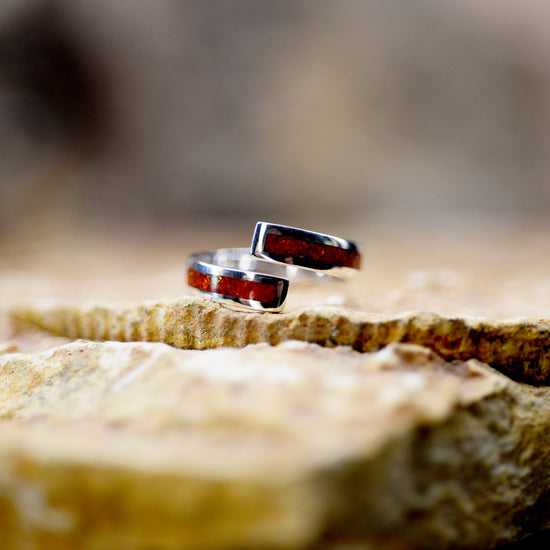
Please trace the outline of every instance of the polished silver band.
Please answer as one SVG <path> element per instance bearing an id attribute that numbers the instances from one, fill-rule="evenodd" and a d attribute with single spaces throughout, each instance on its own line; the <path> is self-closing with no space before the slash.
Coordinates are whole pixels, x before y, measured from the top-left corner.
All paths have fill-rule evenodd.
<path id="1" fill-rule="evenodd" d="M 195 253 L 188 258 L 188 284 L 193 287 L 219 301 L 242 310 L 252 310 L 264 312 L 279 312 L 283 309 L 288 290 L 289 280 L 293 279 L 298 275 L 297 269 L 291 266 L 278 265 L 260 260 L 250 256 L 249 248 L 226 248 Z"/>
<path id="2" fill-rule="evenodd" d="M 358 244 L 352 241 L 329 235 L 282 225 L 263 222 L 257 222 L 255 229 L 250 252 L 254 257 L 279 264 L 293 266 L 308 270 L 312 270 L 338 277 L 347 277 L 355 274 L 360 267 L 361 254 Z"/>

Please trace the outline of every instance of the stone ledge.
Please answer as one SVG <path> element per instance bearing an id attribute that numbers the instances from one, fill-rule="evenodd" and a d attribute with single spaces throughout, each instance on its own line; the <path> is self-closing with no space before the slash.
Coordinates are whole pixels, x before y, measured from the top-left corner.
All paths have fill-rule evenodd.
<path id="1" fill-rule="evenodd" d="M 550 384 L 550 319 L 518 319 L 499 321 L 478 317 L 446 317 L 431 313 L 419 312 L 408 313 L 398 316 L 384 316 L 324 306 L 303 309 L 279 315 L 250 314 L 233 311 L 202 297 L 190 297 L 172 301 L 147 302 L 133 307 L 119 307 L 95 304 L 87 304 L 75 307 L 56 303 L 34 304 L 15 308 L 11 313 L 11 321 L 16 330 L 32 325 L 61 336 L 97 340 L 162 342 L 181 349 L 208 349 L 222 346 L 243 347 L 249 344 L 264 342 L 274 345 L 290 340 L 306 341 L 327 347 L 348 346 L 362 352 L 374 351 L 394 342 L 413 343 L 427 347 L 446 360 L 466 360 L 475 358 L 496 368 L 511 378 L 533 384 Z"/>
<path id="2" fill-rule="evenodd" d="M 0 511 L 0 528 L 7 548 L 119 548 L 304 548 L 323 540 L 361 540 L 378 548 L 488 548 L 550 526 L 549 487 L 550 388 L 519 384 L 476 360 L 448 363 L 424 347 L 392 343 L 379 352 L 359 353 L 347 348 L 328 349 L 299 342 L 205 351 L 187 351 L 156 343 L 76 342 L 38 354 L 8 353 L 0 356 Z"/>

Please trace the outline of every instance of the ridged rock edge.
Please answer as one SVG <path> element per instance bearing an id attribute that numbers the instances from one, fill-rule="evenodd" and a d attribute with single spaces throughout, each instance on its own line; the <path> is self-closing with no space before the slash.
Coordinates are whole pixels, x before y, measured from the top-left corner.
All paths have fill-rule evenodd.
<path id="1" fill-rule="evenodd" d="M 313 307 L 278 315 L 237 312 L 202 297 L 190 297 L 172 301 L 147 302 L 136 306 L 126 307 L 106 306 L 92 303 L 75 306 L 56 303 L 37 303 L 19 306 L 11 311 L 10 318 L 15 331 L 31 325 L 60 336 L 98 340 L 163 342 L 180 349 L 208 349 L 222 346 L 241 347 L 251 344 L 264 342 L 275 345 L 288 340 L 299 340 L 318 344 L 325 347 L 348 346 L 360 352 L 376 351 L 393 342 L 413 343 L 429 348 L 445 360 L 462 360 L 477 359 L 494 367 L 513 379 L 539 385 L 550 385 L 550 319 L 518 319 L 499 321 L 478 317 L 457 317 L 447 318 L 433 313 L 415 312 L 392 317 L 328 307 Z"/>

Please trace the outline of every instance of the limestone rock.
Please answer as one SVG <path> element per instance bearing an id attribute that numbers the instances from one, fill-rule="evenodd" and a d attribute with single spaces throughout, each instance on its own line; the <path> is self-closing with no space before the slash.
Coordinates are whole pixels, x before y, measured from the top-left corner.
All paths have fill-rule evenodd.
<path id="1" fill-rule="evenodd" d="M 91 304 L 73 307 L 55 303 L 21 305 L 12 311 L 12 323 L 16 329 L 32 325 L 66 337 L 99 340 L 164 342 L 180 349 L 203 349 L 225 346 L 241 347 L 253 343 L 266 342 L 273 345 L 289 340 L 300 340 L 319 344 L 327 347 L 346 346 L 364 352 L 380 349 L 392 342 L 414 343 L 430 348 L 446 360 L 466 360 L 474 358 L 491 365 L 514 379 L 536 384 L 550 384 L 550 319 L 538 318 L 501 321 L 469 316 L 446 317 L 431 313 L 410 313 L 393 316 L 359 312 L 334 307 L 320 306 L 302 309 L 279 315 L 235 312 L 208 299 L 197 297 L 169 301 L 147 302 L 134 307 L 121 308 Z"/>
<path id="2" fill-rule="evenodd" d="M 476 360 L 447 363 L 426 348 L 408 344 L 392 344 L 375 353 L 359 353 L 349 348 L 328 349 L 300 342 L 286 342 L 275 348 L 264 344 L 238 349 L 187 351 L 156 343 L 75 342 L 38 354 L 9 353 L 0 356 L 0 525 L 3 549 L 47 549 L 304 548 L 329 540 L 359 540 L 380 548 L 487 548 L 549 525 L 550 388 L 537 388 L 515 382 Z"/>
<path id="3" fill-rule="evenodd" d="M 0 355 L 4 354 L 5 353 L 12 353 L 18 351 L 18 347 L 15 343 L 11 342 L 0 342 Z"/>

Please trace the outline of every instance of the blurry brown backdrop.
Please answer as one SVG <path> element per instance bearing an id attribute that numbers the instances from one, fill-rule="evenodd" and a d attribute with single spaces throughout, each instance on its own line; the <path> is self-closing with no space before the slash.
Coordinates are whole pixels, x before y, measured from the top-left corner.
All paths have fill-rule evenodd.
<path id="1" fill-rule="evenodd" d="M 248 245 L 254 223 L 261 219 L 319 230 L 354 239 L 365 245 L 364 270 L 344 306 L 389 313 L 415 309 L 505 317 L 546 314 L 550 309 L 550 227 L 546 220 L 550 205 L 550 33 L 550 4 L 533 0 L 518 3 L 508 0 L 437 2 L 433 0 L 311 2 L 293 1 L 6 0 L 0 3 L 0 341 L 8 335 L 7 309 L 18 302 L 40 298 L 134 300 L 174 297 L 190 293 L 184 282 L 186 254 L 205 248 Z M 309 297 L 293 294 L 306 305 Z"/>
<path id="2" fill-rule="evenodd" d="M 546 222 L 550 205 L 550 3 L 543 0 L 401 0 L 329 1 L 281 0 L 0 0 L 0 342 L 10 337 L 6 309 L 22 300 L 44 298 L 116 300 L 173 297 L 189 292 L 184 283 L 185 254 L 205 246 L 246 245 L 254 222 L 263 219 L 341 234 L 367 244 L 365 268 L 348 301 L 332 295 L 327 303 L 378 312 L 428 309 L 450 315 L 543 315 L 550 311 L 550 230 Z M 19 339 L 22 351 L 48 347 L 56 341 Z M 296 303 L 310 299 L 295 292 Z"/>
<path id="3" fill-rule="evenodd" d="M 76 228 L 147 223 L 155 227 L 168 223 L 189 224 L 191 219 L 234 219 L 248 226 L 262 217 L 297 224 L 399 217 L 441 220 L 496 216 L 514 220 L 545 215 L 550 204 L 549 174 L 550 68 L 550 5 L 541 1 L 438 2 L 431 0 L 315 2 L 295 1 L 135 1 L 6 0 L 0 4 L 0 238 L 46 230 L 71 231 Z"/>

